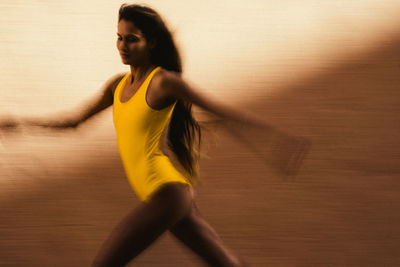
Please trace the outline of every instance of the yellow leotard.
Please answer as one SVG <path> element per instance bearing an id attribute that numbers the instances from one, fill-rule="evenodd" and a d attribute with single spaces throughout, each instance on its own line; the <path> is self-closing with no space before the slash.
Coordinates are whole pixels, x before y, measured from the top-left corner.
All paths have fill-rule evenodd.
<path id="1" fill-rule="evenodd" d="M 178 182 L 190 185 L 189 180 L 178 171 L 167 156 L 162 153 L 160 146 L 161 137 L 171 116 L 175 106 L 176 102 L 160 110 L 153 109 L 147 104 L 146 97 L 147 89 L 151 80 L 155 73 L 162 68 L 158 67 L 151 72 L 143 83 L 133 96 L 126 102 L 120 102 L 120 96 L 127 79 L 131 74 L 129 73 L 125 75 L 118 85 L 114 93 L 113 115 L 113 119 L 117 137 L 117 143 L 120 154 L 127 177 L 133 189 L 142 201 L 148 202 L 155 191 L 166 183 L 173 182 Z"/>

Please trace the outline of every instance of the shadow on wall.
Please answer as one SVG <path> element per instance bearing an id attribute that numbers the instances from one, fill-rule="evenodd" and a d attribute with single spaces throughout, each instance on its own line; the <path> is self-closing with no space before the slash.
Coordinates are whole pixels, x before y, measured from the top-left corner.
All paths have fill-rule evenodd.
<path id="1" fill-rule="evenodd" d="M 318 71 L 318 76 L 309 78 L 289 88 L 282 88 L 281 94 L 260 98 L 246 105 L 275 125 L 288 132 L 309 137 L 313 143 L 313 148 L 296 179 L 290 182 L 284 182 L 255 160 L 246 149 L 224 133 L 219 138 L 219 147 L 210 152 L 211 159 L 202 159 L 203 181 L 198 198 L 199 205 L 224 239 L 254 266 L 274 265 L 285 266 L 313 266 L 321 264 L 356 266 L 382 266 L 386 264 L 393 266 L 400 264 L 396 249 L 400 246 L 399 215 L 393 213 L 400 208 L 399 183 L 400 165 L 399 119 L 400 107 L 400 40 L 395 40 L 363 55 L 349 58 L 340 64 Z M 87 266 L 113 225 L 132 207 L 137 203 L 125 178 L 116 149 L 97 157 L 95 161 L 86 158 L 83 163 L 63 165 L 54 170 L 34 171 L 35 188 L 1 201 L 0 258 L 4 266 Z M 168 238 L 137 260 L 145 266 L 174 266 L 185 264 L 192 266 L 197 259 L 179 250 Z M 95 150 L 90 143 L 81 150 Z M 19 177 L 6 177 L 11 181 Z M 33 175 L 28 172 L 19 175 Z"/>

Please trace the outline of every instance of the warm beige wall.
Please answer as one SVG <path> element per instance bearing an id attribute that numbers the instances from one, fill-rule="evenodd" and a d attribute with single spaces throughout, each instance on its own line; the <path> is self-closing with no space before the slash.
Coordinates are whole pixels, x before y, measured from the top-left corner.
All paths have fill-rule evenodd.
<path id="1" fill-rule="evenodd" d="M 183 54 L 187 77 L 198 85 L 218 95 L 233 95 L 242 99 L 252 97 L 252 92 L 265 91 L 265 87 L 259 88 L 259 82 L 269 82 L 287 83 L 287 72 L 293 73 L 295 77 L 312 74 L 320 67 L 339 63 L 341 58 L 359 53 L 388 40 L 388 36 L 395 33 L 399 25 L 397 16 L 400 5 L 399 1 L 322 1 L 317 4 L 313 1 L 253 1 L 246 2 L 234 1 L 146 1 L 161 12 L 176 33 L 176 37 Z M 6 107 L 19 112 L 46 112 L 55 108 L 70 107 L 94 93 L 107 78 L 117 72 L 128 70 L 120 62 L 115 46 L 116 18 L 119 1 L 1 1 L 0 52 L 0 80 L 4 88 L 1 92 L 1 111 Z M 243 93 L 242 85 L 249 83 L 249 75 L 253 83 Z M 276 86 L 271 86 L 266 90 L 276 90 Z"/>
<path id="2" fill-rule="evenodd" d="M 203 183 L 198 188 L 198 203 L 205 216 L 216 228 L 228 245 L 254 266 L 399 266 L 398 250 L 400 237 L 398 212 L 400 205 L 398 121 L 400 94 L 398 89 L 400 56 L 399 20 L 400 2 L 395 0 L 325 1 L 298 0 L 294 1 L 251 0 L 247 1 L 147 1 L 161 12 L 173 30 L 183 55 L 186 78 L 216 97 L 237 103 L 239 107 L 254 111 L 275 125 L 291 133 L 307 136 L 313 143 L 313 148 L 296 179 L 286 179 L 273 172 L 239 142 L 224 132 L 219 132 L 219 148 L 209 147 L 209 158 L 201 161 Z M 137 201 L 125 179 L 116 146 L 110 110 L 77 130 L 62 133 L 24 129 L 16 133 L 0 133 L 0 266 L 88 266 L 98 247 L 114 225 Z M 116 17 L 120 1 L 3 1 L 0 6 L 0 113 L 43 115 L 73 109 L 93 94 L 108 77 L 127 68 L 121 64 L 115 47 Z M 142 266 L 201 266 L 196 258 L 167 236 L 137 261 Z"/>

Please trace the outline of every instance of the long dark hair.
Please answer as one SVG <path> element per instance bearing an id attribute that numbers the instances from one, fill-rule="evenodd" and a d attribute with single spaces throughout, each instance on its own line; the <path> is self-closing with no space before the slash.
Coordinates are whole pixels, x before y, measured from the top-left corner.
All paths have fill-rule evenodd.
<path id="1" fill-rule="evenodd" d="M 118 21 L 123 20 L 132 22 L 141 31 L 148 42 L 151 41 L 155 44 L 150 50 L 150 58 L 152 65 L 159 66 L 167 70 L 176 72 L 182 74 L 182 66 L 179 52 L 175 44 L 171 33 L 158 13 L 149 7 L 143 5 L 131 4 L 122 4 L 119 10 L 119 17 Z M 169 125 L 168 138 L 168 145 L 176 155 L 179 161 L 189 176 L 192 183 L 199 175 L 198 162 L 200 154 L 201 128 L 199 124 L 192 116 L 192 103 L 181 100 L 177 100 Z M 198 149 L 194 148 L 196 133 L 198 138 Z"/>

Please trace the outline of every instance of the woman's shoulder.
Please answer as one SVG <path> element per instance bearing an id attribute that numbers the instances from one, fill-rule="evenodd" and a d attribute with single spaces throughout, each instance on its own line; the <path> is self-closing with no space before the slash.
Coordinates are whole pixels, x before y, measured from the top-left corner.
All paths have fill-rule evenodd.
<path id="1" fill-rule="evenodd" d="M 119 73 L 118 73 L 114 75 L 110 78 L 109 78 L 108 82 L 111 83 L 118 83 L 128 74 L 130 73 L 128 72 L 121 72 Z"/>
<path id="2" fill-rule="evenodd" d="M 167 88 L 171 86 L 175 86 L 183 82 L 183 80 L 180 73 L 177 72 L 164 69 L 160 69 L 153 78 L 154 81 L 153 82 L 161 88 Z"/>
<path id="3" fill-rule="evenodd" d="M 174 88 L 176 88 L 181 82 L 180 73 L 163 69 L 159 69 L 152 78 L 148 92 L 148 94 L 153 96 L 153 98 L 163 99 L 167 102 L 172 102 L 175 98 L 173 92 Z"/>
<path id="4" fill-rule="evenodd" d="M 122 73 L 118 73 L 109 78 L 105 83 L 105 86 L 106 90 L 110 90 L 113 95 L 117 87 L 120 82 L 129 72 L 120 72 Z"/>
<path id="5" fill-rule="evenodd" d="M 181 77 L 181 73 L 169 70 L 162 68 L 157 72 L 157 74 L 158 76 L 164 78 L 164 79 L 167 78 L 167 79 L 170 78 L 170 79 L 176 77 Z"/>

